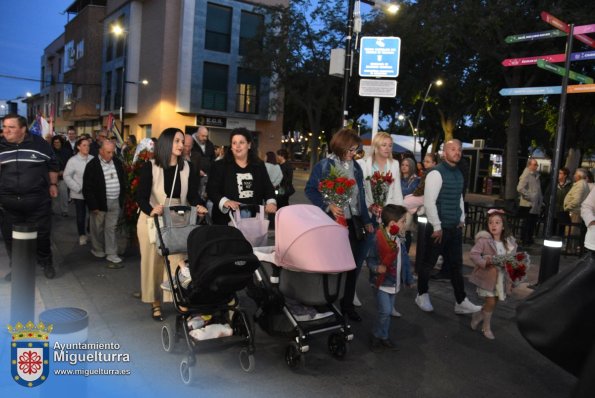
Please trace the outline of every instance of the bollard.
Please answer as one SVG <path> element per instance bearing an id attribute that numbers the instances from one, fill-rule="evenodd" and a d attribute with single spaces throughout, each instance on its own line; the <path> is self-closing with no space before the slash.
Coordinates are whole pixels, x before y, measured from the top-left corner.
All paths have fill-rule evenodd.
<path id="1" fill-rule="evenodd" d="M 427 227 L 428 222 L 426 217 L 422 216 L 418 216 L 417 236 L 416 249 L 415 265 L 416 271 L 421 266 L 424 257 L 424 253 L 426 249 L 425 238 Z"/>
<path id="2" fill-rule="evenodd" d="M 544 240 L 544 244 L 542 249 L 540 267 L 537 286 L 551 277 L 557 274 L 559 269 L 559 264 L 562 245 L 562 240 L 558 237 L 553 237 Z"/>
<path id="3" fill-rule="evenodd" d="M 13 224 L 12 239 L 12 253 L 11 262 L 12 266 L 11 295 L 11 319 L 13 323 L 20 322 L 24 324 L 29 321 L 34 321 L 35 299 L 35 276 L 36 270 L 37 230 L 35 224 Z"/>

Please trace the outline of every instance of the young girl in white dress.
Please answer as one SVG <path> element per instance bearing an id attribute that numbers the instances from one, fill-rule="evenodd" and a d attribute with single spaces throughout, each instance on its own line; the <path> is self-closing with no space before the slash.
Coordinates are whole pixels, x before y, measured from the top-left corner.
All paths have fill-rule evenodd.
<path id="1" fill-rule="evenodd" d="M 488 230 L 478 232 L 475 237 L 475 244 L 471 250 L 470 257 L 475 266 L 469 280 L 476 285 L 478 296 L 486 298 L 481 311 L 472 314 L 471 329 L 476 330 L 481 322 L 483 322 L 482 331 L 485 337 L 493 341 L 495 337 L 491 329 L 491 319 L 498 300 L 504 300 L 512 288 L 512 283 L 506 276 L 503 269 L 493 263 L 493 257 L 497 255 L 512 254 L 516 252 L 517 246 L 515 239 L 508 234 L 506 227 L 506 218 L 504 210 L 492 209 L 487 212 L 487 224 Z"/>

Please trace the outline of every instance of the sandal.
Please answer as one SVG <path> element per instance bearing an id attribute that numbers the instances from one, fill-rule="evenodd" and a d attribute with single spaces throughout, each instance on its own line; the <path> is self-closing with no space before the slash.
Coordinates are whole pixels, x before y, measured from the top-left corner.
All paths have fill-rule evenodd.
<path id="1" fill-rule="evenodd" d="M 151 312 L 152 310 L 151 315 L 154 321 L 163 321 L 163 319 L 160 306 L 153 306 Z"/>

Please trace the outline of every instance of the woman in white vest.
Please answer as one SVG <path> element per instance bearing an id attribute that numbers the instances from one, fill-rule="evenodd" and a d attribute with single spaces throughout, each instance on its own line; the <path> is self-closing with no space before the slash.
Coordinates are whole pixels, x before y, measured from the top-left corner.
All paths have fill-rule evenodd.
<path id="1" fill-rule="evenodd" d="M 198 193 L 199 181 L 199 173 L 193 169 L 191 163 L 183 160 L 184 133 L 176 128 L 167 128 L 161 134 L 155 146 L 155 158 L 143 165 L 140 174 L 140 180 L 136 198 L 141 211 L 137 225 L 137 232 L 141 257 L 141 298 L 143 302 L 151 304 L 151 317 L 158 322 L 163 320 L 161 308 L 160 291 L 160 285 L 164 278 L 164 261 L 157 253 L 155 243 L 150 242 L 148 232 L 147 219 L 156 215 L 162 215 L 164 205 L 187 205 L 196 206 L 198 214 L 207 214 L 207 208 L 202 205 L 202 201 Z M 178 265 L 181 255 L 170 255 L 170 262 Z"/>

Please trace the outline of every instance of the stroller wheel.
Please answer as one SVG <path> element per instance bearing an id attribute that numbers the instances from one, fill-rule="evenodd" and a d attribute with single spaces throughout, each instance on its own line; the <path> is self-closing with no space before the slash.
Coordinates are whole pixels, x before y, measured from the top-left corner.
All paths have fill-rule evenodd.
<path id="1" fill-rule="evenodd" d="M 338 359 L 344 359 L 347 353 L 348 349 L 347 343 L 343 335 L 338 333 L 334 333 L 329 336 L 328 341 L 328 347 L 330 352 L 332 356 Z"/>
<path id="2" fill-rule="evenodd" d="M 167 323 L 162 326 L 161 336 L 162 346 L 164 350 L 169 353 L 173 352 L 176 344 L 176 340 L 175 331 L 173 331 L 168 323 Z"/>
<path id="3" fill-rule="evenodd" d="M 191 384 L 194 370 L 192 366 L 190 366 L 187 358 L 185 358 L 181 361 L 180 366 L 180 375 L 182 380 L 185 385 L 187 385 Z"/>
<path id="4" fill-rule="evenodd" d="M 241 368 L 246 372 L 251 372 L 254 370 L 255 366 L 255 358 L 253 354 L 249 353 L 249 351 L 247 348 L 243 348 L 240 352 L 239 356 Z"/>
<path id="5" fill-rule="evenodd" d="M 301 366 L 305 366 L 305 356 L 301 352 L 299 347 L 297 343 L 292 342 L 286 347 L 285 358 L 286 362 L 288 366 L 292 369 L 297 369 Z"/>

